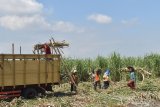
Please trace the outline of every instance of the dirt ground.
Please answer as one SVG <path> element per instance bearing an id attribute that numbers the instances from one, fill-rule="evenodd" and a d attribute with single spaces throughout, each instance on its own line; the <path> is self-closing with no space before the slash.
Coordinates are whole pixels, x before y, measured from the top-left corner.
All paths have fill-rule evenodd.
<path id="1" fill-rule="evenodd" d="M 116 82 L 117 83 L 112 83 L 108 89 L 98 89 L 97 91 L 93 90 L 92 84 L 91 82 L 87 82 L 79 83 L 78 88 L 78 92 L 77 94 L 73 93 L 70 92 L 70 86 L 68 83 L 62 84 L 58 86 L 53 87 L 54 91 L 54 93 L 48 92 L 46 96 L 42 97 L 38 97 L 34 99 L 29 99 L 31 100 L 20 98 L 16 98 L 8 100 L 1 100 L 0 105 L 0 107 L 160 107 L 160 79 L 154 79 L 150 80 L 145 80 L 142 84 L 141 82 L 137 82 L 137 86 L 136 90 L 132 90 L 126 86 L 126 81 Z"/>

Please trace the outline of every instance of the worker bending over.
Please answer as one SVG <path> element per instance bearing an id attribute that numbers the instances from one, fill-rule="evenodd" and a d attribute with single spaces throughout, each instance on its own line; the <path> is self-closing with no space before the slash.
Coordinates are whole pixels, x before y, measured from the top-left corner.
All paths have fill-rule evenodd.
<path id="1" fill-rule="evenodd" d="M 97 88 L 98 85 L 100 90 L 101 88 L 101 84 L 100 79 L 101 69 L 96 69 L 95 72 L 94 85 L 94 90 L 98 89 Z"/>
<path id="2" fill-rule="evenodd" d="M 107 89 L 109 87 L 110 81 L 109 79 L 110 71 L 111 70 L 107 69 L 104 74 L 103 77 L 103 89 Z"/>
<path id="3" fill-rule="evenodd" d="M 77 71 L 78 70 L 73 70 L 71 73 L 70 81 L 71 87 L 71 92 L 75 91 L 73 92 L 77 93 L 78 80 Z"/>

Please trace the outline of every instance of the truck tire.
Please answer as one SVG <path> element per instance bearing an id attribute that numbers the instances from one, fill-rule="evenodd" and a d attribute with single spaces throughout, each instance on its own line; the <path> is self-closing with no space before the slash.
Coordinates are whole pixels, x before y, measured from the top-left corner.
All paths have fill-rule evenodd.
<path id="1" fill-rule="evenodd" d="M 36 89 L 34 88 L 27 88 L 23 90 L 22 96 L 27 99 L 31 99 L 36 97 L 38 94 Z"/>
<path id="2" fill-rule="evenodd" d="M 41 87 L 37 87 L 36 89 L 38 93 L 38 98 L 40 96 L 41 97 L 45 96 L 46 92 L 46 90 L 45 89 Z"/>
<path id="3" fill-rule="evenodd" d="M 52 89 L 52 85 L 47 85 L 46 90 L 49 91 L 54 91 Z"/>

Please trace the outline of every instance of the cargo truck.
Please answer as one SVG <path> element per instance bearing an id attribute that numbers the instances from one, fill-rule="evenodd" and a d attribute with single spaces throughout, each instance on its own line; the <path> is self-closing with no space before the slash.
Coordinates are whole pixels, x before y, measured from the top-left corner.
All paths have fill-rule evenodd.
<path id="1" fill-rule="evenodd" d="M 52 85 L 59 84 L 60 82 L 60 73 L 61 55 L 59 49 L 56 47 L 54 47 L 53 43 L 49 43 L 48 47 L 49 46 L 52 47 L 53 50 L 57 49 L 57 53 L 55 55 L 52 51 L 52 54 L 5 54 L 0 54 L 0 99 L 12 97 L 21 96 L 25 98 L 32 98 L 36 97 L 39 93 L 41 94 L 45 94 L 45 91 L 52 91 Z M 62 43 L 61 46 L 63 45 Z"/>

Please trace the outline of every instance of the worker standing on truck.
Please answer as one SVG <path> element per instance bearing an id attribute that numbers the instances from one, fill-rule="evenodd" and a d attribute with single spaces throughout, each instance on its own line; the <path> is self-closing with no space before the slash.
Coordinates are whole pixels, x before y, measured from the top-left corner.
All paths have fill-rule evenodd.
<path id="1" fill-rule="evenodd" d="M 111 70 L 107 69 L 104 74 L 103 77 L 103 89 L 107 89 L 109 86 L 110 80 L 109 79 L 110 71 Z"/>
<path id="2" fill-rule="evenodd" d="M 45 54 L 46 55 L 47 55 L 51 54 L 51 50 L 49 45 L 45 43 L 43 46 Z M 46 58 L 46 60 L 52 60 L 52 58 Z"/>
<path id="3" fill-rule="evenodd" d="M 98 85 L 100 90 L 101 88 L 101 84 L 100 79 L 101 69 L 95 69 L 95 73 L 94 84 L 94 90 L 98 89 L 97 88 Z"/>
<path id="4" fill-rule="evenodd" d="M 45 54 L 51 54 L 51 50 L 48 44 L 46 44 L 45 42 L 44 47 Z"/>
<path id="5" fill-rule="evenodd" d="M 133 67 L 129 66 L 127 67 L 129 72 L 130 72 L 130 79 L 127 84 L 131 89 L 135 89 L 135 71 Z"/>
<path id="6" fill-rule="evenodd" d="M 73 92 L 77 93 L 78 80 L 77 71 L 78 70 L 73 70 L 71 73 L 70 81 L 71 87 L 71 92 L 75 91 Z"/>

